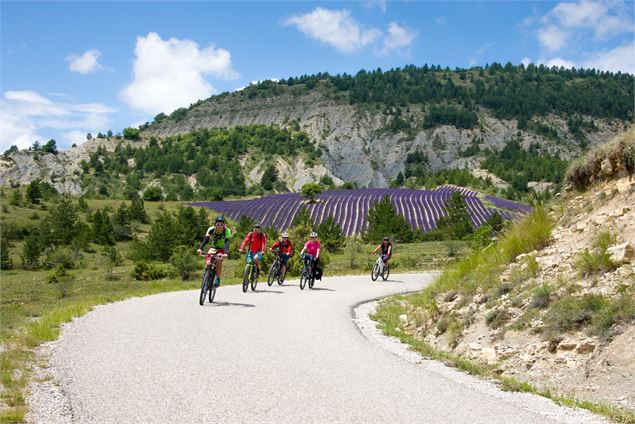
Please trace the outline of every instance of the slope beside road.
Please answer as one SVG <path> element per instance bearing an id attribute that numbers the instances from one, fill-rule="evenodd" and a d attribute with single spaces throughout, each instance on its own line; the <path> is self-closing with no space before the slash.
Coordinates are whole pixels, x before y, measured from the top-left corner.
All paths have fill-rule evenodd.
<path id="1" fill-rule="evenodd" d="M 167 293 L 102 306 L 67 326 L 59 340 L 47 347 L 51 373 L 57 384 L 46 381 L 35 386 L 30 401 L 30 421 L 99 423 L 120 422 L 179 422 L 320 423 L 343 422 L 437 423 L 441 422 L 495 423 L 603 422 L 589 413 L 560 407 L 546 399 L 526 394 L 503 393 L 491 383 L 478 380 L 436 363 L 421 366 L 394 354 L 372 338 L 365 338 L 355 324 L 351 309 L 361 302 L 397 293 L 421 289 L 432 280 L 435 273 L 394 275 L 386 282 L 371 282 L 369 277 L 359 276 L 333 277 L 317 283 L 314 290 L 300 290 L 297 281 L 286 282 L 283 286 L 260 284 L 257 292 L 244 294 L 239 286 L 220 286 L 214 304 L 198 305 L 198 293 L 191 291 Z"/>

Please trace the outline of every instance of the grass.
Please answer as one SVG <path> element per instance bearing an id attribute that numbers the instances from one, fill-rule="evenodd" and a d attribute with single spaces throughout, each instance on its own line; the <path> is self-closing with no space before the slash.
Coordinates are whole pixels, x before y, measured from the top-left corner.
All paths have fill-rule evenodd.
<path id="1" fill-rule="evenodd" d="M 574 264 L 575 269 L 584 277 L 595 275 L 601 275 L 615 269 L 616 265 L 611 261 L 610 256 L 607 251 L 609 246 L 615 243 L 616 239 L 612 233 L 604 231 L 598 234 L 593 242 L 591 250 L 586 249 L 579 254 Z"/>
<path id="2" fill-rule="evenodd" d="M 503 390 L 529 393 L 549 398 L 559 405 L 582 408 L 601 415 L 617 423 L 635 423 L 635 415 L 632 411 L 602 403 L 597 403 L 575 399 L 574 397 L 554 393 L 548 390 L 541 390 L 529 383 L 500 375 L 495 365 L 489 365 L 466 359 L 448 352 L 442 351 L 433 347 L 424 341 L 405 332 L 401 327 L 399 316 L 407 312 L 400 302 L 409 298 L 405 296 L 397 296 L 383 300 L 371 318 L 378 322 L 378 326 L 385 335 L 395 337 L 426 358 L 443 361 L 446 365 L 455 367 L 471 375 L 495 380 Z"/>

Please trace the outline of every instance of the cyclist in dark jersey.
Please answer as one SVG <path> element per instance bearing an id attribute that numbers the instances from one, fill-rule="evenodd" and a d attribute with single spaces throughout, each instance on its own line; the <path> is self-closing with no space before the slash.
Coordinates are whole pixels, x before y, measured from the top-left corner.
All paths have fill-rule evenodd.
<path id="1" fill-rule="evenodd" d="M 214 286 L 217 287 L 221 284 L 220 278 L 222 270 L 222 260 L 229 255 L 229 249 L 230 243 L 229 241 L 232 235 L 231 231 L 225 224 L 224 217 L 220 216 L 215 219 L 214 226 L 209 227 L 203 240 L 196 254 L 202 254 L 202 251 L 206 244 L 211 240 L 211 245 L 210 249 L 216 249 L 218 253 L 222 255 L 221 258 L 217 259 L 216 266 L 216 276 Z"/>
<path id="2" fill-rule="evenodd" d="M 384 237 L 383 242 L 372 251 L 372 254 L 376 254 L 379 250 L 381 250 L 382 260 L 383 261 L 385 266 L 388 267 L 388 261 L 390 258 L 392 254 L 392 243 L 390 243 L 390 239 L 388 237 Z"/>

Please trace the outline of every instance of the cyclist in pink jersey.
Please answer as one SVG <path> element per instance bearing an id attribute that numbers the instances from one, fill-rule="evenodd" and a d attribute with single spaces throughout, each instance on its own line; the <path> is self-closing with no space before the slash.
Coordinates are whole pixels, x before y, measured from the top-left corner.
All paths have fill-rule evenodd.
<path id="1" fill-rule="evenodd" d="M 304 259 L 306 261 L 313 261 L 313 272 L 314 278 L 319 265 L 320 249 L 321 245 L 318 239 L 317 233 L 313 232 L 310 235 L 310 241 L 306 242 L 300 254 Z"/>

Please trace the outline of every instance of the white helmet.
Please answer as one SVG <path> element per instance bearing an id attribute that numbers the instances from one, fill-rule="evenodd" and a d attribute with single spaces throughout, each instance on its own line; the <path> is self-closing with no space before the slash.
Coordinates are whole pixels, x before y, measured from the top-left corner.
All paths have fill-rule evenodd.
<path id="1" fill-rule="evenodd" d="M 284 238 L 288 238 L 289 236 L 287 232 L 283 232 L 285 233 L 282 233 L 282 237 Z"/>
<path id="2" fill-rule="evenodd" d="M 310 234 L 310 238 L 316 237 L 317 238 L 318 236 L 316 232 L 311 232 Z"/>

